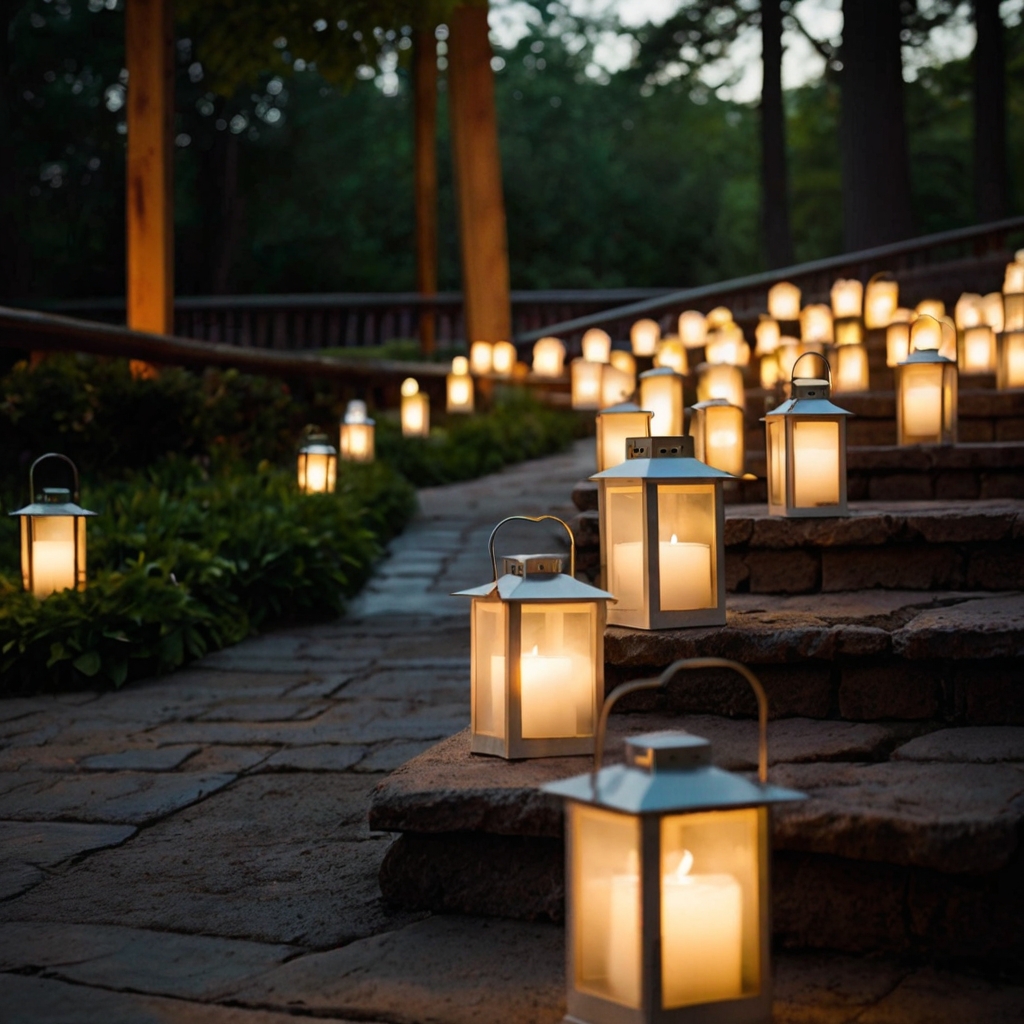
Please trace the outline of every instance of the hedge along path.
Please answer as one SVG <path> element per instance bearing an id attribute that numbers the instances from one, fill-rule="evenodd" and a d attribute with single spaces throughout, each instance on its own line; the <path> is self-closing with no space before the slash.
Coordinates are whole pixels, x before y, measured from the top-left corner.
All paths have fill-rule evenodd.
<path id="1" fill-rule="evenodd" d="M 293 1020 L 277 1014 L 315 995 L 275 995 L 274 973 L 283 964 L 314 965 L 317 951 L 338 950 L 376 965 L 374 972 L 395 971 L 407 980 L 344 999 L 361 1020 L 419 1019 L 425 998 L 435 1020 L 557 1021 L 562 1014 L 561 930 L 547 925 L 419 923 L 382 905 L 376 875 L 391 837 L 368 831 L 369 793 L 385 772 L 468 724 L 469 604 L 448 594 L 490 578 L 486 539 L 495 522 L 509 514 L 569 513 L 572 485 L 593 470 L 593 440 L 582 440 L 563 454 L 516 465 L 492 477 L 420 491 L 421 510 L 342 621 L 273 632 L 214 654 L 177 673 L 112 692 L 0 700 L 0 1002 L 13 1020 L 106 1021 L 169 1013 L 210 1022 Z M 557 534 L 510 532 L 507 549 L 549 549 Z M 456 998 L 448 988 L 463 969 L 477 981 Z M 228 1002 L 261 1005 L 267 1012 L 217 1005 Z M 407 984 L 419 971 L 431 992 Z"/>

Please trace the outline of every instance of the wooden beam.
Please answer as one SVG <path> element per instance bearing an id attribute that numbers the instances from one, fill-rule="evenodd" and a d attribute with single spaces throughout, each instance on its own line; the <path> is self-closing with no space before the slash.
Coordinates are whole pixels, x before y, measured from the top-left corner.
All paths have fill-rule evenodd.
<path id="1" fill-rule="evenodd" d="M 437 103 L 437 63 L 435 35 L 432 28 L 418 30 L 415 35 L 413 53 L 414 107 L 414 182 L 415 198 L 417 291 L 424 296 L 436 296 L 438 283 L 438 199 L 436 137 Z M 433 308 L 425 306 L 420 313 L 419 326 L 421 353 L 429 357 L 435 350 L 436 316 Z"/>
<path id="2" fill-rule="evenodd" d="M 127 283 L 127 322 L 130 329 L 162 334 L 173 334 L 173 171 L 174 59 L 173 0 L 126 0 L 127 127 Z"/>
<path id="3" fill-rule="evenodd" d="M 449 103 L 461 247 L 467 342 L 507 340 L 512 335 L 507 240 L 494 88 L 486 3 L 455 7 L 449 22 Z"/>

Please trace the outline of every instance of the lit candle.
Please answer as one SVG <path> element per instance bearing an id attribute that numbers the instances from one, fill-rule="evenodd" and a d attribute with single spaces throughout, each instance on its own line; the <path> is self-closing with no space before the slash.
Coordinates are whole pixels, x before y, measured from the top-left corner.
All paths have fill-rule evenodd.
<path id="1" fill-rule="evenodd" d="M 351 455 L 357 458 L 367 455 L 368 449 L 368 436 L 369 428 L 364 424 L 348 424 L 349 430 L 347 431 L 348 445 L 348 450 Z"/>
<path id="2" fill-rule="evenodd" d="M 661 541 L 659 545 L 660 590 L 660 605 L 663 610 L 687 610 L 712 607 L 715 603 L 712 596 L 711 554 L 709 545 L 690 542 L 679 543 L 674 533 L 669 542 Z"/>
<path id="3" fill-rule="evenodd" d="M 941 426 L 942 398 L 940 383 L 921 380 L 914 383 L 907 382 L 903 389 L 903 420 L 905 433 L 917 437 L 938 437 Z"/>
<path id="4" fill-rule="evenodd" d="M 36 598 L 42 599 L 57 591 L 75 588 L 74 540 L 34 540 L 32 548 L 33 593 Z M 66 517 L 69 527 L 74 521 L 72 517 Z"/>
<path id="5" fill-rule="evenodd" d="M 638 1006 L 640 1001 L 641 934 L 639 859 L 635 851 L 630 851 L 626 872 L 611 876 L 607 942 L 608 994 L 612 999 L 630 1006 Z"/>
<path id="6" fill-rule="evenodd" d="M 520 661 L 522 733 L 524 738 L 572 737 L 576 735 L 577 720 L 576 709 L 576 689 L 571 656 L 552 657 L 539 655 L 537 644 L 531 651 L 523 653 Z"/>
<path id="7" fill-rule="evenodd" d="M 839 425 L 835 422 L 807 420 L 793 423 L 793 462 L 794 504 L 798 507 L 819 507 L 838 504 L 839 500 L 840 483 L 839 476 Z"/>
<path id="8" fill-rule="evenodd" d="M 963 371 L 969 373 L 986 373 L 993 372 L 995 368 L 995 351 L 994 336 L 992 328 L 985 324 L 964 329 L 964 346 Z"/>
<path id="9" fill-rule="evenodd" d="M 327 488 L 327 456 L 314 454 L 306 456 L 306 486 L 308 492 L 317 493 L 324 492 Z"/>

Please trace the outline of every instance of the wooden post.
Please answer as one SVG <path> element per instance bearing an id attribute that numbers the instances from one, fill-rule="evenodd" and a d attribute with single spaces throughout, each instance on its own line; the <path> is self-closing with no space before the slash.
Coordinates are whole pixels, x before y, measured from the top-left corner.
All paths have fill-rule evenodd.
<path id="1" fill-rule="evenodd" d="M 438 282 L 438 200 L 436 142 L 437 98 L 437 62 L 434 30 L 419 29 L 415 34 L 413 53 L 414 103 L 414 157 L 417 289 L 423 297 L 436 295 Z M 420 310 L 419 327 L 421 353 L 428 357 L 435 351 L 435 310 L 425 306 Z"/>
<path id="2" fill-rule="evenodd" d="M 152 333 L 173 334 L 173 189 L 174 41 L 172 0 L 126 0 L 127 123 L 127 327 Z M 135 375 L 146 375 L 148 364 L 132 368 Z"/>
<path id="3" fill-rule="evenodd" d="M 974 80 L 974 162 L 975 218 L 978 223 L 1006 217 L 1009 204 L 1009 186 L 1007 157 L 1006 72 L 1004 29 L 999 10 L 999 0 L 974 0 L 974 19 L 977 32 L 977 41 L 972 60 Z"/>
<path id="4" fill-rule="evenodd" d="M 466 342 L 508 340 L 512 335 L 507 242 L 493 78 L 486 3 L 454 8 L 450 21 L 448 85 L 463 275 Z"/>

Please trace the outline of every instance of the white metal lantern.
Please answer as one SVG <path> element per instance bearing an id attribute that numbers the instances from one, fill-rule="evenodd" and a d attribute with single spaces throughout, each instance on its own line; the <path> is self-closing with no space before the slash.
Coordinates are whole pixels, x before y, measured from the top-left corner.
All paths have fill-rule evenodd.
<path id="1" fill-rule="evenodd" d="M 622 403 L 631 397 L 635 388 L 635 378 L 607 363 L 602 365 L 600 409 Z"/>
<path id="2" fill-rule="evenodd" d="M 36 459 L 29 468 L 29 486 L 32 503 L 9 514 L 21 519 L 21 568 L 24 589 L 41 600 L 56 592 L 70 589 L 84 590 L 86 586 L 86 519 L 97 514 L 79 505 L 79 478 L 77 468 L 69 458 L 57 453 L 47 453 Z M 65 463 L 71 468 L 73 487 L 44 487 L 36 491 L 34 476 L 37 467 L 46 460 L 57 460 Z"/>
<path id="3" fill-rule="evenodd" d="M 956 363 L 932 349 L 917 349 L 915 333 L 912 329 L 910 351 L 906 360 L 895 368 L 897 419 L 897 443 L 902 446 L 925 444 L 952 444 L 956 442 L 957 426 L 958 379 Z"/>
<path id="4" fill-rule="evenodd" d="M 996 355 L 996 336 L 992 328 L 985 323 L 966 328 L 960 333 L 958 352 L 958 367 L 961 374 L 966 375 L 988 374 L 995 372 L 997 360 Z"/>
<path id="5" fill-rule="evenodd" d="M 745 340 L 742 329 L 734 321 L 708 332 L 705 350 L 706 361 L 713 364 L 723 363 L 735 366 L 745 366 L 749 364 L 751 352 Z"/>
<path id="6" fill-rule="evenodd" d="M 722 364 L 710 364 L 705 363 L 697 367 L 697 399 L 701 402 L 719 398 L 726 400 L 745 409 L 745 396 L 743 374 L 741 368 Z"/>
<path id="7" fill-rule="evenodd" d="M 769 514 L 791 517 L 843 516 L 847 514 L 846 419 L 852 414 L 830 402 L 831 370 L 825 361 L 828 379 L 791 378 L 791 399 L 765 415 Z"/>
<path id="8" fill-rule="evenodd" d="M 555 337 L 546 337 L 538 340 L 533 347 L 532 369 L 534 374 L 545 377 L 561 377 L 564 371 L 565 347 L 562 341 Z"/>
<path id="9" fill-rule="evenodd" d="M 848 345 L 839 347 L 835 350 L 836 370 L 834 385 L 835 392 L 863 392 L 869 390 L 869 362 L 867 350 L 864 345 Z"/>
<path id="10" fill-rule="evenodd" d="M 337 451 L 328 441 L 327 435 L 308 428 L 305 438 L 299 449 L 297 460 L 297 474 L 299 491 L 306 494 L 325 493 L 333 493 L 336 485 L 337 463 Z"/>
<path id="11" fill-rule="evenodd" d="M 655 354 L 657 343 L 660 339 L 661 333 L 660 325 L 652 319 L 642 319 L 637 321 L 632 325 L 630 334 L 632 351 L 635 356 L 649 358 Z"/>
<path id="12" fill-rule="evenodd" d="M 650 630 L 725 624 L 724 524 L 723 481 L 733 477 L 694 458 L 694 439 L 688 436 L 628 438 L 626 461 L 591 477 L 599 482 L 599 508 L 603 580 L 616 599 L 608 612 L 608 623 Z"/>
<path id="13" fill-rule="evenodd" d="M 945 304 L 942 300 L 934 299 L 923 299 L 917 305 L 914 311 L 916 315 L 927 315 L 937 319 L 945 316 Z"/>
<path id="14" fill-rule="evenodd" d="M 832 343 L 834 334 L 833 329 L 833 316 L 830 306 L 823 304 L 811 304 L 803 308 L 800 313 L 800 323 L 801 339 L 806 342 L 817 342 Z"/>
<path id="15" fill-rule="evenodd" d="M 679 336 L 686 349 L 702 347 L 705 342 L 707 327 L 706 317 L 697 310 L 687 310 L 680 314 L 678 321 L 678 330 Z"/>
<path id="16" fill-rule="evenodd" d="M 493 345 L 492 354 L 492 371 L 496 376 L 507 377 L 512 376 L 517 360 L 517 351 L 514 345 L 507 341 L 498 341 Z"/>
<path id="17" fill-rule="evenodd" d="M 340 427 L 339 449 L 342 460 L 354 462 L 373 462 L 375 457 L 375 421 L 367 416 L 366 404 L 358 399 L 348 403 L 345 415 Z"/>
<path id="18" fill-rule="evenodd" d="M 911 324 L 904 322 L 896 322 L 890 324 L 886 329 L 886 367 L 894 367 L 906 359 L 909 349 Z"/>
<path id="19" fill-rule="evenodd" d="M 603 368 L 605 364 L 589 362 L 581 358 L 575 358 L 570 365 L 571 389 L 571 400 L 572 408 L 578 410 L 595 410 L 599 408 L 601 403 Z"/>
<path id="20" fill-rule="evenodd" d="M 659 342 L 654 358 L 654 367 L 666 367 L 683 376 L 688 373 L 688 360 L 687 351 L 679 337 L 669 336 Z"/>
<path id="21" fill-rule="evenodd" d="M 770 785 L 767 780 L 767 700 L 761 683 L 744 665 L 711 656 L 674 662 L 658 678 L 623 683 L 605 701 L 595 743 L 594 771 L 543 785 L 544 791 L 566 799 L 566 868 L 567 1023 L 592 1024 L 770 1024 L 772 1017 L 770 946 L 770 806 L 804 798 L 802 793 Z M 681 669 L 738 670 L 753 687 L 759 706 L 758 781 L 713 767 L 710 742 L 677 729 L 627 738 L 623 764 L 601 768 L 608 712 L 620 697 L 635 690 L 663 688 Z"/>
<path id="22" fill-rule="evenodd" d="M 603 644 L 606 604 L 612 595 L 574 579 L 575 551 L 571 529 L 554 516 L 512 516 L 498 524 L 490 535 L 489 548 L 494 579 L 486 585 L 458 592 L 471 598 L 471 751 L 511 759 L 592 753 L 598 711 L 604 691 L 604 661 Z M 547 520 L 559 523 L 570 536 L 569 574 L 563 572 L 564 557 L 557 554 L 529 554 L 503 557 L 503 573 L 499 578 L 493 540 L 500 527 L 511 521 L 541 522 Z"/>
<path id="23" fill-rule="evenodd" d="M 696 458 L 707 465 L 738 477 L 743 476 L 745 460 L 745 418 L 743 409 L 722 399 L 715 399 L 704 402 L 699 402 L 693 406 L 690 433 L 694 436 Z"/>
<path id="24" fill-rule="evenodd" d="M 1024 331 L 1009 331 L 1001 335 L 999 341 L 999 357 L 997 369 L 997 386 L 1000 390 L 1024 387 Z"/>
<path id="25" fill-rule="evenodd" d="M 598 471 L 602 471 L 625 461 L 627 440 L 632 437 L 650 436 L 652 413 L 633 403 L 625 402 L 601 410 L 596 417 L 596 450 Z"/>
<path id="26" fill-rule="evenodd" d="M 493 345 L 486 341 L 476 341 L 471 344 L 469 357 L 471 372 L 478 376 L 486 376 L 492 372 L 493 362 Z"/>
<path id="27" fill-rule="evenodd" d="M 611 349 L 611 339 L 607 332 L 597 328 L 591 328 L 584 333 L 581 344 L 583 358 L 592 362 L 608 363 Z"/>
<path id="28" fill-rule="evenodd" d="M 755 350 L 755 355 L 762 356 L 774 353 L 778 347 L 781 339 L 781 330 L 778 322 L 767 315 L 761 314 L 755 330 L 756 345 Z"/>
<path id="29" fill-rule="evenodd" d="M 863 284 L 857 279 L 837 279 L 831 289 L 830 295 L 833 316 L 835 320 L 846 319 L 860 319 L 862 315 L 863 301 Z"/>
<path id="30" fill-rule="evenodd" d="M 868 282 L 864 302 L 864 324 L 867 329 L 884 329 L 894 320 L 898 304 L 898 282 L 876 273 Z"/>
<path id="31" fill-rule="evenodd" d="M 469 373 L 469 363 L 465 356 L 455 356 L 452 362 L 452 371 L 446 377 L 446 408 L 448 413 L 473 413 L 475 404 L 474 382 Z"/>
<path id="32" fill-rule="evenodd" d="M 684 377 L 668 368 L 663 367 L 650 370 L 639 375 L 639 401 L 642 408 L 650 410 L 653 415 L 650 433 L 663 436 L 677 435 L 683 433 L 684 417 Z"/>
<path id="33" fill-rule="evenodd" d="M 413 378 L 406 378 L 401 385 L 401 423 L 403 435 L 407 437 L 428 437 L 430 430 L 430 418 L 429 395 L 420 391 L 418 382 Z"/>
<path id="34" fill-rule="evenodd" d="M 794 322 L 799 320 L 801 303 L 801 290 L 794 283 L 783 281 L 777 283 L 770 288 L 767 299 L 769 316 L 778 321 Z"/>

